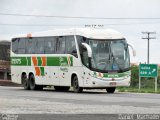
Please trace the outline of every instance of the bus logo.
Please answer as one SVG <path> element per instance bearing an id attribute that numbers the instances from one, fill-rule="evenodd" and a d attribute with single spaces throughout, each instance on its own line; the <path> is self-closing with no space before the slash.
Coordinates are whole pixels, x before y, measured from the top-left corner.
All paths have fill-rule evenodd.
<path id="1" fill-rule="evenodd" d="M 21 63 L 21 59 L 16 58 L 11 60 L 11 64 L 16 65 L 18 64 L 19 66 Z"/>

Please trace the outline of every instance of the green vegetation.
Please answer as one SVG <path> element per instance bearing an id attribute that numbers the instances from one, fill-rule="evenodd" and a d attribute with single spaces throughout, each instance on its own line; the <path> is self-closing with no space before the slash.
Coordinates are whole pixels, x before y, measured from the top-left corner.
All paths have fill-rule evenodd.
<path id="1" fill-rule="evenodd" d="M 129 87 L 118 87 L 118 90 L 121 92 L 135 92 L 150 93 L 155 93 L 155 79 L 153 78 L 141 78 L 141 90 L 139 90 L 139 67 L 137 66 L 132 66 L 131 69 L 131 74 L 132 72 L 131 77 L 131 86 Z M 158 79 L 158 84 L 157 82 L 158 86 L 157 89 L 157 93 L 160 93 L 160 68 L 159 66 L 159 71 L 158 76 L 159 74 Z"/>
<path id="2" fill-rule="evenodd" d="M 128 92 L 141 93 L 155 93 L 155 89 L 153 88 L 141 88 L 141 90 L 137 89 L 139 88 L 125 87 L 120 87 L 118 88 L 119 92 Z M 158 89 L 156 93 L 160 93 L 160 89 Z"/>

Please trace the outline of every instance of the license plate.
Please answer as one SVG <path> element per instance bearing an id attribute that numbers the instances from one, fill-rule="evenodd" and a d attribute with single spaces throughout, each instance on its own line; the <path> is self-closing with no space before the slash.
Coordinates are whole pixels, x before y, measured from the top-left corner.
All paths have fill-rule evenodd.
<path id="1" fill-rule="evenodd" d="M 116 86 L 116 82 L 110 82 L 110 86 Z"/>

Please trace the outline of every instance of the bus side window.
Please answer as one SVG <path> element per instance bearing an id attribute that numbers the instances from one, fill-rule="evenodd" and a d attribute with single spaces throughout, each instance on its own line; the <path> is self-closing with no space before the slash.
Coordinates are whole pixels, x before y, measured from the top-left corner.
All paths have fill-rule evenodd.
<path id="1" fill-rule="evenodd" d="M 18 44 L 18 54 L 25 54 L 25 38 L 20 38 Z"/>
<path id="2" fill-rule="evenodd" d="M 42 37 L 40 38 L 35 38 L 37 42 L 36 53 L 39 54 L 44 54 L 44 38 Z"/>
<path id="3" fill-rule="evenodd" d="M 87 43 L 86 39 L 84 37 L 80 36 L 77 35 L 76 38 L 77 40 L 80 53 L 81 55 L 82 53 L 83 48 L 82 50 L 83 47 L 82 46 L 82 43 L 85 43 L 83 42 Z"/>
<path id="4" fill-rule="evenodd" d="M 57 47 L 56 45 L 57 49 L 56 53 L 60 54 L 64 54 L 65 52 L 65 37 L 59 37 L 57 41 L 57 45 L 56 43 Z"/>
<path id="5" fill-rule="evenodd" d="M 45 38 L 45 53 L 48 54 L 54 54 L 55 53 L 56 39 L 55 37 L 47 37 L 49 38 Z"/>
<path id="6" fill-rule="evenodd" d="M 74 36 L 67 36 L 66 39 L 66 52 L 67 54 L 71 54 L 76 57 L 78 57 L 77 54 L 76 46 Z"/>
<path id="7" fill-rule="evenodd" d="M 82 60 L 82 62 L 85 66 L 89 67 L 89 62 L 87 50 L 86 48 L 83 48 L 81 56 Z"/>
<path id="8" fill-rule="evenodd" d="M 26 51 L 26 54 L 37 54 L 37 42 L 38 42 L 37 38 L 33 38 L 35 37 L 31 38 L 27 38 L 25 47 Z"/>
<path id="9" fill-rule="evenodd" d="M 18 53 L 18 39 L 20 38 L 14 38 L 16 39 L 12 39 L 12 52 L 17 53 Z"/>
<path id="10" fill-rule="evenodd" d="M 29 38 L 27 38 L 26 43 L 25 50 L 26 48 L 26 54 L 32 54 L 34 52 L 32 52 L 34 47 L 32 46 L 35 45 L 31 42 L 33 42 L 33 39 Z"/>
<path id="11" fill-rule="evenodd" d="M 87 43 L 90 41 L 87 41 L 87 39 L 81 36 L 76 36 L 79 48 L 81 58 L 82 62 L 85 66 L 89 67 L 89 63 L 87 50 L 88 49 L 84 48 L 85 47 L 81 44 L 83 43 Z"/>

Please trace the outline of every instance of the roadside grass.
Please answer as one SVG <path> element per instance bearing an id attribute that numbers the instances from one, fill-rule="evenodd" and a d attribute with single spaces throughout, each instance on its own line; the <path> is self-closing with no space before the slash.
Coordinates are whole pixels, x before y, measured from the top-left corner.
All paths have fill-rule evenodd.
<path id="1" fill-rule="evenodd" d="M 139 91 L 139 88 L 135 87 L 137 88 L 129 87 L 119 87 L 117 88 L 119 92 L 127 92 L 140 93 L 156 93 L 160 94 L 160 89 L 157 89 L 157 92 L 155 92 L 155 88 L 141 88 Z"/>
<path id="2" fill-rule="evenodd" d="M 123 92 L 127 92 L 142 93 L 160 93 L 160 80 L 158 80 L 157 85 L 157 92 L 155 92 L 155 79 L 153 78 L 142 78 L 141 81 L 141 88 L 139 91 L 139 82 L 138 81 L 140 80 L 136 79 L 132 79 L 131 82 L 131 86 L 129 87 L 118 87 L 118 91 Z"/>

